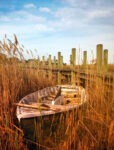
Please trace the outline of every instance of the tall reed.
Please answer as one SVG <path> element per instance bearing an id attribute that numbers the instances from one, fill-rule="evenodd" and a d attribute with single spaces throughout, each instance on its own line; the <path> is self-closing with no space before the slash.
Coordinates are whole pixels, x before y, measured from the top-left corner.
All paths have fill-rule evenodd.
<path id="1" fill-rule="evenodd" d="M 41 126 L 36 126 L 36 131 L 42 133 L 37 133 L 38 138 L 40 137 L 40 144 L 38 140 L 36 142 L 28 140 L 28 141 L 28 145 L 31 141 L 35 147 L 35 144 L 37 148 L 48 149 L 63 149 L 67 150 L 78 149 L 88 150 L 95 149 L 113 149 L 114 147 L 113 143 L 114 139 L 114 83 L 113 83 L 110 75 L 106 85 L 105 73 L 102 74 L 102 80 L 98 78 L 97 74 L 95 70 L 96 66 L 88 65 L 86 70 L 88 75 L 86 79 L 85 88 L 88 94 L 88 100 L 86 104 L 81 109 L 77 108 L 78 109 L 69 113 L 63 114 L 59 116 L 54 116 L 46 122 L 44 118 L 40 119 L 42 120 Z M 39 70 L 37 65 L 37 61 L 29 64 L 23 56 L 24 46 L 20 46 L 15 34 L 13 42 L 5 36 L 5 38 L 0 43 L 0 146 L 3 150 L 6 149 L 10 150 L 21 149 L 28 149 L 26 144 L 22 141 L 25 141 L 23 132 L 18 126 L 15 114 L 16 106 L 15 108 L 14 103 L 19 101 L 21 98 L 30 93 L 54 84 L 45 77 L 43 72 Z M 77 79 L 78 85 L 82 84 L 79 78 L 80 74 L 81 73 L 77 73 Z M 94 71 L 94 76 L 88 72 L 91 67 Z M 109 65 L 109 70 L 114 71 L 114 65 Z M 47 128 L 47 133 L 44 134 L 43 127 Z M 47 127 L 50 123 L 51 121 L 51 126 Z M 80 68 L 82 66 L 77 66 Z"/>
<path id="2" fill-rule="evenodd" d="M 44 77 L 43 76 L 43 72 L 39 72 L 38 67 L 36 69 L 32 69 L 30 68 L 26 69 L 26 60 L 23 55 L 24 50 L 23 46 L 20 46 L 18 41 L 16 35 L 14 35 L 14 42 L 13 42 L 7 38 L 7 36 L 2 40 L 4 41 L 0 41 L 0 142 L 0 146 L 3 150 L 6 149 L 12 150 L 19 149 L 27 149 L 27 146 L 23 144 L 23 132 L 17 125 L 17 120 L 15 114 L 16 107 L 15 107 L 14 103 L 18 102 L 21 98 L 30 93 L 38 90 L 39 89 L 52 85 L 52 81 L 51 83 Z"/>

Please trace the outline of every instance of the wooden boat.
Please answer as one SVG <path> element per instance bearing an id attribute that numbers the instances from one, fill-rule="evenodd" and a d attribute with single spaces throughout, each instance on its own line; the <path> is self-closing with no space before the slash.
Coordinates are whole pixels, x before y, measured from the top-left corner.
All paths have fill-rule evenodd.
<path id="1" fill-rule="evenodd" d="M 36 92 L 30 94 L 21 99 L 19 103 L 17 105 L 17 109 L 16 114 L 19 121 L 22 119 L 29 118 L 44 116 L 55 114 L 72 110 L 72 109 L 76 109 L 76 107 L 80 106 L 86 102 L 87 96 L 84 88 L 76 86 L 75 87 L 70 85 L 56 85 L 58 86 L 48 87 L 43 89 Z"/>
<path id="2" fill-rule="evenodd" d="M 40 140 L 40 145 L 44 145 L 49 147 L 53 147 L 55 146 L 55 142 L 56 140 L 56 145 L 60 143 L 64 139 L 66 132 L 68 128 L 67 120 L 71 114 L 72 112 L 74 120 L 75 120 L 79 117 L 75 116 L 74 117 L 74 112 L 84 104 L 86 103 L 87 99 L 87 95 L 84 88 L 76 86 L 75 87 L 70 85 L 56 85 L 58 86 L 48 87 L 43 89 L 36 92 L 30 94 L 21 99 L 17 106 L 16 114 L 19 121 L 19 125 L 23 131 L 24 133 L 24 139 L 31 141 L 38 142 L 38 144 Z M 34 145 L 29 143 L 29 149 L 34 149 Z M 63 136 L 60 135 L 62 134 Z M 57 140 L 56 138 L 57 135 Z"/>

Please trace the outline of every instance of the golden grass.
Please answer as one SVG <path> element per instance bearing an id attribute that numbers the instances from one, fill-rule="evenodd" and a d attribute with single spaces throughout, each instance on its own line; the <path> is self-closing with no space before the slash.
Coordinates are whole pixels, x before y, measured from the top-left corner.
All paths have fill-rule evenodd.
<path id="1" fill-rule="evenodd" d="M 109 64 L 108 66 L 108 70 L 111 72 L 114 72 L 114 64 Z"/>
<path id="2" fill-rule="evenodd" d="M 114 85 L 112 82 L 112 88 L 111 88 L 104 84 L 105 80 L 99 81 L 97 77 L 98 76 L 94 76 L 94 82 L 91 80 L 91 82 L 86 82 L 86 89 L 88 93 L 88 100 L 87 104 L 80 109 L 71 112 L 66 114 L 65 117 L 62 113 L 60 116 L 59 123 L 57 123 L 57 132 L 52 133 L 51 129 L 54 124 L 55 117 L 52 118 L 52 123 L 49 128 L 51 132 L 50 132 L 49 136 L 45 137 L 45 136 L 36 142 L 28 140 L 27 144 L 28 143 L 33 143 L 37 148 L 41 147 L 44 149 L 66 149 L 64 150 L 79 149 L 87 150 L 96 149 L 113 149 L 114 133 Z M 22 45 L 21 48 L 15 35 L 14 38 L 16 39 L 12 43 L 7 37 L 2 41 L 0 41 L 0 53 L 1 51 L 0 58 L 0 146 L 3 150 L 6 149 L 10 150 L 11 149 L 28 149 L 26 144 L 23 143 L 24 139 L 23 138 L 24 134 L 17 124 L 15 113 L 15 109 L 14 103 L 18 102 L 21 98 L 30 93 L 38 90 L 47 86 L 54 84 L 45 77 L 43 72 L 39 71 L 39 69 L 32 69 L 31 67 L 27 68 L 30 65 L 26 64 L 26 63 L 22 53 L 24 48 Z M 37 127 L 40 128 L 35 130 L 42 132 L 42 136 L 44 133 L 41 127 Z M 114 66 L 109 65 L 109 70 L 114 71 Z M 87 69 L 92 68 L 92 65 L 89 65 Z M 111 82 L 110 77 L 108 82 Z M 37 65 L 35 62 L 35 67 Z M 34 65 L 32 63 L 32 68 Z M 91 78 L 91 76 L 87 77 Z"/>
<path id="3" fill-rule="evenodd" d="M 19 48 L 18 44 L 16 36 L 15 35 L 15 40 L 13 44 L 10 40 L 4 39 L 2 43 L 2 41 L 0 41 L 0 50 L 1 54 L 0 55 L 1 59 L 0 64 L 0 144 L 3 150 L 4 149 L 15 149 L 27 149 L 27 148 L 23 143 L 23 131 L 19 128 L 16 125 L 17 121 L 16 120 L 14 103 L 19 101 L 21 98 L 30 93 L 38 90 L 39 89 L 52 85 L 52 82 L 49 82 L 48 79 L 43 76 L 43 72 L 39 72 L 39 70 L 37 69 L 27 69 L 23 68 L 24 62 L 20 65 L 20 64 L 19 60 L 23 62 L 24 58 L 22 55 L 22 50 L 17 49 Z M 15 57 L 18 56 L 18 58 Z"/>

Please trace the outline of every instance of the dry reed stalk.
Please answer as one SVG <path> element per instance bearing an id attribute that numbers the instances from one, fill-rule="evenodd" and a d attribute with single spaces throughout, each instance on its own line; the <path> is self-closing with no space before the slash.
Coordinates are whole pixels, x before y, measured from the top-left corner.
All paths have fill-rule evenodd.
<path id="1" fill-rule="evenodd" d="M 37 69 L 35 70 L 31 69 L 29 70 L 25 69 L 27 66 L 25 62 L 25 60 L 22 53 L 24 47 L 19 46 L 19 44 L 16 35 L 14 35 L 15 40 L 13 42 L 5 37 L 3 41 L 4 42 L 0 41 L 0 130 L 3 132 L 0 132 L 0 145 L 2 145 L 1 149 L 22 149 L 27 148 L 23 143 L 23 133 L 21 129 L 15 124 L 17 124 L 15 113 L 15 109 L 13 104 L 23 97 L 31 92 L 37 91 L 39 89 L 50 85 L 53 83 L 49 83 L 45 78 L 40 79 L 39 76 L 42 76 Z M 8 134 L 7 135 L 7 136 L 4 135 Z M 16 138 L 11 138 L 14 137 Z"/>
<path id="2" fill-rule="evenodd" d="M 113 132 L 114 124 L 113 122 L 114 110 L 113 106 L 114 102 L 114 85 L 111 90 L 110 86 L 112 85 L 111 75 L 107 81 L 108 86 L 106 84 L 105 73 L 102 74 L 102 79 L 100 79 L 100 85 L 98 82 L 98 77 L 96 71 L 96 66 L 91 65 L 87 65 L 86 74 L 87 72 L 86 85 L 86 89 L 89 94 L 88 103 L 81 109 L 78 108 L 72 115 L 66 114 L 66 119 L 61 115 L 57 133 L 54 133 L 54 142 L 52 138 L 47 137 L 47 142 L 58 148 L 58 144 L 60 149 L 93 149 L 113 149 Z M 23 143 L 23 134 L 20 128 L 15 124 L 16 120 L 15 115 L 15 109 L 13 106 L 13 104 L 26 95 L 39 89 L 52 85 L 47 79 L 44 75 L 44 72 L 37 69 L 37 61 L 31 64 L 26 62 L 23 56 L 23 52 L 24 46 L 19 46 L 19 44 L 16 35 L 14 35 L 15 41 L 13 42 L 5 37 L 3 41 L 0 41 L 0 101 L 0 142 L 0 146 L 4 145 L 3 149 L 28 149 Z M 77 76 L 77 85 L 81 85 L 80 78 L 80 72 L 78 72 L 76 78 Z M 114 72 L 114 65 L 108 65 L 108 70 Z M 80 120 L 80 124 L 76 127 L 77 120 Z M 94 69 L 93 77 L 90 69 Z M 42 148 L 49 149 L 47 145 Z M 79 63 L 77 68 L 82 68 Z M 37 145 L 41 144 L 43 146 L 41 143 L 33 143 Z M 54 118 L 52 122 L 51 127 L 53 126 Z M 26 52 L 32 55 L 32 52 Z M 61 140 L 59 145 L 57 141 Z M 70 68 L 68 65 L 66 68 Z M 41 76 L 43 77 L 41 81 Z M 64 130 L 66 131 L 64 134 Z"/>

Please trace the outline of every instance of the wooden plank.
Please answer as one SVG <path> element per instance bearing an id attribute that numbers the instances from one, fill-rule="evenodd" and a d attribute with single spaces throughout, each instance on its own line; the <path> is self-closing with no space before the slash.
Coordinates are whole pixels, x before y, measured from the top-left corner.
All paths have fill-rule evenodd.
<path id="1" fill-rule="evenodd" d="M 14 105 L 21 107 L 29 108 L 33 109 L 37 109 L 48 110 L 58 111 L 61 110 L 55 107 L 53 109 L 52 105 L 49 105 L 36 103 L 32 105 L 23 104 L 15 103 Z"/>
<path id="2" fill-rule="evenodd" d="M 38 109 L 41 108 L 39 109 L 49 110 L 49 108 L 41 106 L 42 105 L 37 103 L 37 105 L 31 105 L 23 104 L 15 103 L 14 105 L 21 107 L 30 108 L 34 109 Z"/>

